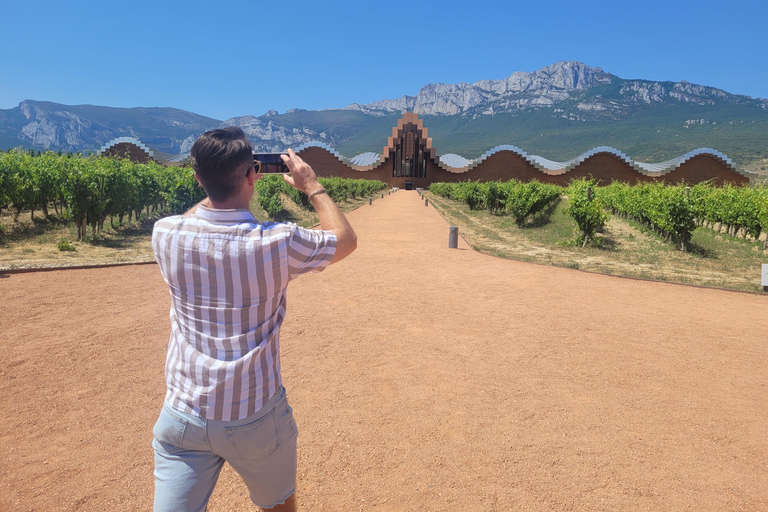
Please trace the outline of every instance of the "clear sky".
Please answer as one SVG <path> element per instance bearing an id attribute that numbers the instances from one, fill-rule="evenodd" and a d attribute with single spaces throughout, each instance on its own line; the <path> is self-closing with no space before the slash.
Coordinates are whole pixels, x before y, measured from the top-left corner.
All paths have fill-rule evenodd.
<path id="1" fill-rule="evenodd" d="M 339 1 L 249 0 L 199 1 L 154 0 L 102 1 L 0 0 L 0 109 L 13 108 L 26 99 L 120 107 L 174 107 L 223 120 L 235 116 L 264 114 L 268 110 L 342 108 L 354 102 L 363 103 L 415 94 L 427 83 L 454 83 L 506 78 L 516 71 L 533 71 L 561 60 L 577 60 L 620 77 L 692 82 L 754 97 L 768 98 L 768 3 L 764 0 L 648 0 L 641 2 L 552 0 L 526 1 Z"/>

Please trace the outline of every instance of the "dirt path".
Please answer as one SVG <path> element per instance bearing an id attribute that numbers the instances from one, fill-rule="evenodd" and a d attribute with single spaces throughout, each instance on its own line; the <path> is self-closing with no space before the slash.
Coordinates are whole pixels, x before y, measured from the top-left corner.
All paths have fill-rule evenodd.
<path id="1" fill-rule="evenodd" d="M 299 428 L 299 498 L 302 510 L 499 510 L 768 510 L 768 346 L 765 333 L 768 299 L 763 296 L 617 278 L 499 259 L 472 252 L 462 243 L 459 250 L 447 250 L 448 224 L 413 192 L 401 191 L 349 214 L 359 236 L 359 250 L 343 263 L 291 283 L 282 340 L 284 380 Z M 3 411 L 0 441 L 0 511 L 150 511 L 153 491 L 151 433 L 163 396 L 163 363 L 168 331 L 168 295 L 156 266 L 20 274 L 0 278 L 2 365 L 0 369 L 0 405 Z M 253 510 L 244 487 L 233 472 L 225 468 L 209 508 L 212 512 Z"/>

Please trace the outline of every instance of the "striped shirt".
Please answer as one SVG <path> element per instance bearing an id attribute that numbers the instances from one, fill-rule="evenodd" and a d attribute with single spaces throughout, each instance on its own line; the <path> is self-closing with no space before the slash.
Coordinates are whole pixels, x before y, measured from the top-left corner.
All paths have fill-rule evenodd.
<path id="1" fill-rule="evenodd" d="M 279 347 L 280 327 L 285 315 L 286 287 L 290 280 L 306 272 L 326 268 L 335 254 L 336 238 L 332 232 L 306 229 L 291 223 L 259 223 L 248 210 L 217 210 L 199 206 L 193 215 L 167 217 L 156 222 L 152 239 L 154 254 L 171 294 L 170 322 L 171 328 L 165 370 L 167 389 L 166 400 L 173 408 L 207 419 L 226 421 L 245 418 L 260 409 L 281 386 Z"/>

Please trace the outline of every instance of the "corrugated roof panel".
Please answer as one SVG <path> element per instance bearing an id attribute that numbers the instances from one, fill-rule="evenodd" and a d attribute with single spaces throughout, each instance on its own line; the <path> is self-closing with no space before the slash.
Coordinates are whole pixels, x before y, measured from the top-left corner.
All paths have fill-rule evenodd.
<path id="1" fill-rule="evenodd" d="M 378 161 L 380 157 L 379 153 L 370 152 L 366 152 L 357 155 L 354 157 L 349 159 L 350 164 L 356 165 L 361 167 L 374 165 Z"/>
<path id="2" fill-rule="evenodd" d="M 462 168 L 466 167 L 473 162 L 457 154 L 446 154 L 439 157 L 440 163 L 446 166 L 454 168 Z"/>

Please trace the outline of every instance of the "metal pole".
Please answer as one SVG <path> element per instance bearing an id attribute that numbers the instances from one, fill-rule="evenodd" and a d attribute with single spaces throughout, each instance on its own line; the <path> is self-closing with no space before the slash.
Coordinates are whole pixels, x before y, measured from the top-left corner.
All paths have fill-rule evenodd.
<path id="1" fill-rule="evenodd" d="M 369 205 L 372 205 L 372 198 L 369 197 Z"/>
<path id="2" fill-rule="evenodd" d="M 425 198 L 425 206 L 428 206 L 428 199 Z"/>
<path id="3" fill-rule="evenodd" d="M 458 226 L 454 226 L 450 226 L 449 231 L 449 242 L 448 247 L 456 250 L 458 243 Z"/>

